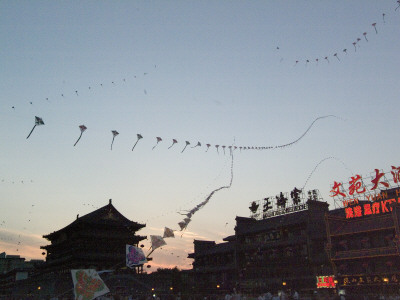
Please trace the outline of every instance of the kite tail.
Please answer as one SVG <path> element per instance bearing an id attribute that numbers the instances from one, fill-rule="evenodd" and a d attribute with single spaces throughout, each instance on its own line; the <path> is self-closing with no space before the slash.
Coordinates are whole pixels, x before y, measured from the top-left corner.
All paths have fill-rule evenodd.
<path id="1" fill-rule="evenodd" d="M 115 136 L 114 135 L 112 140 L 111 147 L 111 151 L 112 149 L 112 148 Z"/>
<path id="2" fill-rule="evenodd" d="M 139 138 L 135 143 L 132 149 L 132 151 L 133 151 L 135 147 L 139 140 Z"/>
<path id="3" fill-rule="evenodd" d="M 183 153 L 187 146 L 186 144 L 185 146 L 181 152 L 182 153 Z"/>
<path id="4" fill-rule="evenodd" d="M 36 126 L 36 123 L 30 132 L 26 139 L 28 139 L 32 133 Z"/>
<path id="5" fill-rule="evenodd" d="M 76 146 L 76 145 L 79 141 L 82 135 L 82 131 L 79 137 L 75 143 L 74 146 Z"/>

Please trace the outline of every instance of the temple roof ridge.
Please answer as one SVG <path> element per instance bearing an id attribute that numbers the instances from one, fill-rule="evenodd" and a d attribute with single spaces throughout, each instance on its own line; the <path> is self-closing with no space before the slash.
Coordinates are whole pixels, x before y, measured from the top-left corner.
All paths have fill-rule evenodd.
<path id="1" fill-rule="evenodd" d="M 104 225 L 116 223 L 120 223 L 125 226 L 134 230 L 138 230 L 146 226 L 145 224 L 141 224 L 137 222 L 130 220 L 121 214 L 113 205 L 111 198 L 108 204 L 82 216 L 77 215 L 77 218 L 73 222 L 66 226 L 60 229 L 42 237 L 47 238 L 53 235 L 72 228 L 78 227 L 82 224 L 95 225 Z"/>

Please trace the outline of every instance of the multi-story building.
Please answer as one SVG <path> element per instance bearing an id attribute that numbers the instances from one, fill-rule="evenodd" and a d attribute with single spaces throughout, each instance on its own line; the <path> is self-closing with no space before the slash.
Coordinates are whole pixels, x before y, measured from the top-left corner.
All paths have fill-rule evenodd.
<path id="1" fill-rule="evenodd" d="M 326 202 L 310 200 L 306 202 L 306 209 L 299 211 L 260 220 L 250 218 L 236 217 L 237 224 L 235 228 L 236 234 L 236 253 L 238 277 L 241 291 L 248 294 L 258 294 L 268 292 L 276 292 L 280 290 L 296 290 L 304 293 L 312 293 L 316 288 L 316 280 L 317 276 L 327 275 L 332 273 L 330 264 L 324 248 L 326 241 L 326 235 L 324 217 L 328 210 L 328 206 Z"/>
<path id="2" fill-rule="evenodd" d="M 388 296 L 398 294 L 400 286 L 400 231 L 399 227 L 400 219 L 400 208 L 398 200 L 400 189 L 394 189 L 383 191 L 372 201 L 354 201 L 341 210 L 347 213 L 337 216 L 334 210 L 326 218 L 328 241 L 327 247 L 336 279 L 338 283 L 338 288 L 348 295 L 368 295 L 375 296 L 379 294 Z"/>
<path id="3" fill-rule="evenodd" d="M 194 259 L 193 266 L 193 279 L 195 283 L 194 290 L 198 293 L 203 293 L 206 295 L 231 292 L 236 287 L 237 277 L 237 273 L 235 257 L 235 236 L 231 236 L 224 239 L 225 242 L 217 244 L 213 241 L 208 241 L 194 240 L 194 253 L 189 254 L 189 258 Z"/>
<path id="4" fill-rule="evenodd" d="M 303 294 L 313 294 L 317 289 L 317 276 L 325 276 L 332 275 L 333 271 L 325 249 L 327 238 L 325 226 L 325 216 L 328 212 L 328 203 L 312 198 L 307 201 L 296 205 L 269 212 L 267 217 L 263 216 L 257 219 L 254 215 L 259 204 L 252 203 L 250 209 L 253 213 L 253 217 L 236 217 L 235 235 L 226 239 L 226 243 L 217 244 L 211 241 L 194 241 L 194 252 L 188 256 L 194 259 L 193 268 L 195 281 L 199 289 L 209 289 L 213 290 L 215 286 L 225 287 L 229 290 L 251 295 L 257 295 L 268 292 L 277 292 L 281 290 L 296 290 Z M 331 290 L 325 294 L 333 294 L 334 290 Z"/>

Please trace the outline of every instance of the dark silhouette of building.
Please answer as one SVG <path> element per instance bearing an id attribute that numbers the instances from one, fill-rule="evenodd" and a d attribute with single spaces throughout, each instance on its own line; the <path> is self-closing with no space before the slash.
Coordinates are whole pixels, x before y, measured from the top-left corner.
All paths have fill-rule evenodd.
<path id="1" fill-rule="evenodd" d="M 96 269 L 108 287 L 112 294 L 126 295 L 145 294 L 151 292 L 143 275 L 143 266 L 130 269 L 125 267 L 126 255 L 126 244 L 137 246 L 146 236 L 137 235 L 137 231 L 146 226 L 129 220 L 116 210 L 110 199 L 109 204 L 81 217 L 78 216 L 74 222 L 59 230 L 43 236 L 50 241 L 49 245 L 41 246 L 47 253 L 45 262 L 36 266 L 26 279 L 20 280 L 14 280 L 10 272 L 4 276 L 2 292 L 6 299 L 15 298 L 49 299 L 53 297 L 73 298 L 73 284 L 71 276 L 71 269 Z"/>
<path id="2" fill-rule="evenodd" d="M 339 215 L 334 210 L 326 216 L 326 220 L 328 239 L 327 249 L 338 285 L 338 289 L 343 289 L 349 296 L 366 295 L 376 296 L 380 294 L 397 295 L 400 287 L 400 232 L 399 228 L 400 218 L 400 208 L 397 197 L 398 190 L 394 189 L 386 191 L 387 197 L 384 199 L 380 198 L 375 201 L 357 201 L 342 209 Z M 346 209 L 350 211 L 359 211 L 359 217 L 350 213 L 345 213 Z M 372 205 L 378 209 L 370 210 Z"/>
<path id="3" fill-rule="evenodd" d="M 189 254 L 188 258 L 194 258 L 193 267 L 193 274 L 192 274 L 195 285 L 193 289 L 198 294 L 204 293 L 206 295 L 231 292 L 235 286 L 237 278 L 237 271 L 235 261 L 235 235 L 224 239 L 225 242 L 217 244 L 213 241 L 208 241 L 194 240 L 194 253 Z"/>
<path id="4" fill-rule="evenodd" d="M 329 260 L 325 250 L 325 246 L 327 239 L 325 225 L 325 215 L 328 211 L 328 203 L 316 200 L 307 200 L 306 205 L 307 209 L 258 220 L 254 218 L 236 217 L 235 236 L 226 238 L 224 243 L 217 244 L 212 241 L 194 241 L 194 252 L 188 256 L 194 259 L 193 266 L 193 274 L 198 290 L 216 291 L 218 284 L 221 293 L 234 291 L 251 295 L 258 295 L 267 291 L 274 292 L 281 290 L 296 290 L 304 294 L 312 294 L 316 289 L 317 276 L 333 274 Z"/>
<path id="5" fill-rule="evenodd" d="M 114 269 L 125 265 L 125 248 L 126 244 L 137 246 L 140 241 L 146 239 L 146 236 L 140 236 L 135 233 L 146 225 L 129 220 L 116 210 L 110 199 L 109 204 L 81 217 L 78 215 L 76 220 L 67 226 L 59 230 L 43 236 L 46 239 L 50 241 L 50 245 L 43 246 L 39 247 L 47 251 L 46 262 L 43 266 L 43 271 L 70 272 L 71 269 L 92 269 L 101 270 Z"/>

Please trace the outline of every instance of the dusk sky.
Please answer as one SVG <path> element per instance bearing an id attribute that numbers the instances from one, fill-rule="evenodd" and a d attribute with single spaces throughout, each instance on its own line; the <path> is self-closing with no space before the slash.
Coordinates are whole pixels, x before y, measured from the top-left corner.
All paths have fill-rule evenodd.
<path id="1" fill-rule="evenodd" d="M 317 189 L 333 210 L 335 206 L 329 192 L 334 181 L 347 181 L 353 173 L 368 176 L 376 169 L 387 171 L 393 166 L 400 166 L 398 155 L 400 132 L 400 7 L 396 0 L 276 1 L 4 1 L 0 2 L 0 126 L 0 252 L 32 259 L 43 259 L 41 246 L 50 243 L 41 237 L 62 228 L 81 216 L 107 204 L 110 198 L 116 209 L 129 219 L 147 225 L 138 235 L 162 235 L 164 226 L 178 230 L 183 216 L 177 213 L 191 209 L 203 201 L 213 190 L 230 184 L 231 162 L 227 146 L 235 146 L 232 187 L 217 191 L 207 204 L 193 215 L 187 229 L 166 240 L 167 245 L 153 253 L 152 272 L 158 267 L 192 268 L 187 255 L 193 251 L 193 239 L 221 242 L 224 237 L 234 234 L 235 216 L 250 217 L 249 204 L 253 201 L 305 186 L 305 190 Z M 240 150 L 239 147 L 263 147 L 284 145 L 300 139 L 289 147 L 258 150 Z M 42 118 L 45 124 L 35 128 L 27 139 L 35 123 L 35 116 Z M 88 127 L 75 147 L 80 134 L 79 124 Z M 324 116 L 332 116 L 320 119 L 303 135 L 315 119 Z M 112 130 L 118 131 L 111 149 Z M 149 252 L 150 242 L 145 240 L 145 254 Z M 131 151 L 139 133 L 143 137 Z M 179 141 L 169 149 L 173 139 Z"/>

